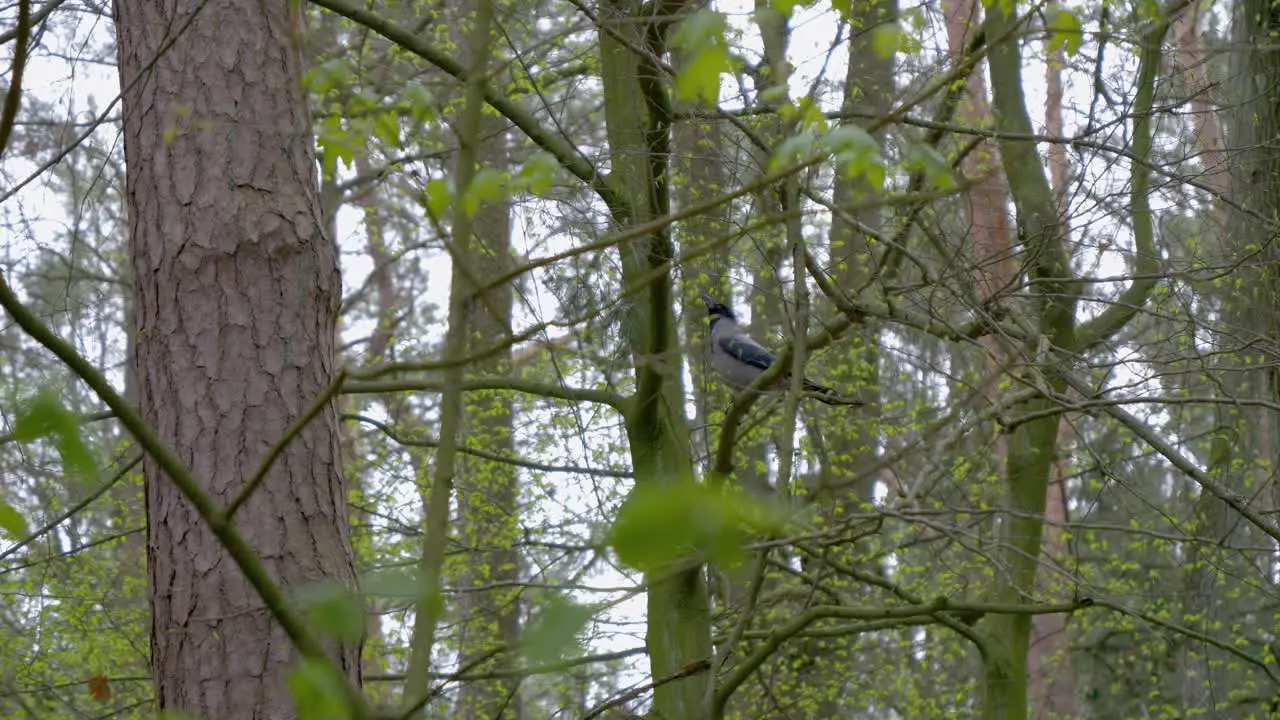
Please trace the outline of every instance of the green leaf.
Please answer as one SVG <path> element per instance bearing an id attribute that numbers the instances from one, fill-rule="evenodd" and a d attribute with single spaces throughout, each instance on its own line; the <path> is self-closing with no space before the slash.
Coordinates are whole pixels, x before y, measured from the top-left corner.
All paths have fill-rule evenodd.
<path id="1" fill-rule="evenodd" d="M 806 131 L 787 138 L 778 145 L 768 163 L 768 171 L 773 172 L 789 165 L 800 161 L 812 154 L 816 138 L 812 133 Z"/>
<path id="2" fill-rule="evenodd" d="M 678 48 L 696 50 L 703 44 L 709 41 L 717 41 L 724 42 L 724 33 L 727 26 L 727 20 L 723 14 L 707 9 L 702 9 L 687 18 L 680 24 L 672 38 L 673 45 Z"/>
<path id="3" fill-rule="evenodd" d="M 443 179 L 432 179 L 426 184 L 425 191 L 427 199 L 427 207 L 433 218 L 438 221 L 444 218 L 452 199 L 452 191 L 447 180 Z"/>
<path id="4" fill-rule="evenodd" d="M 345 641 L 356 641 L 363 637 L 366 619 L 363 605 L 358 594 L 332 582 L 310 586 L 299 591 L 299 600 L 318 629 L 326 635 Z"/>
<path id="5" fill-rule="evenodd" d="M 578 634 L 594 614 L 591 609 L 571 602 L 558 596 L 553 596 L 539 610 L 522 636 L 524 654 L 529 664 L 545 664 L 561 659 L 574 643 Z"/>
<path id="6" fill-rule="evenodd" d="M 886 60 L 891 59 L 903 46 L 904 34 L 901 28 L 895 23 L 887 23 L 876 26 L 871 32 L 870 44 L 873 51 L 879 57 Z"/>
<path id="7" fill-rule="evenodd" d="M 719 98 L 721 73 L 732 72 L 733 66 L 727 49 L 719 46 L 710 46 L 693 57 L 679 72 L 676 79 L 677 95 L 683 100 L 698 100 L 709 106 L 714 106 Z"/>
<path id="8" fill-rule="evenodd" d="M 373 136 L 386 145 L 392 147 L 397 147 L 401 146 L 400 137 L 400 128 L 398 114 L 391 112 L 384 112 L 374 115 Z"/>
<path id="9" fill-rule="evenodd" d="M 773 0 L 772 7 L 785 18 L 790 19 L 794 13 L 795 8 L 799 7 L 804 8 L 811 7 L 817 0 Z"/>
<path id="10" fill-rule="evenodd" d="M 29 530 L 24 516 L 15 508 L 0 498 L 0 530 L 15 540 L 21 540 L 29 536 Z"/>
<path id="11" fill-rule="evenodd" d="M 777 105 L 781 108 L 790 107 L 794 108 L 789 101 L 789 89 L 784 83 L 766 88 L 759 93 L 758 99 L 761 104 L 770 106 Z"/>
<path id="12" fill-rule="evenodd" d="M 1083 28 L 1077 16 L 1067 8 L 1059 8 L 1052 22 L 1049 26 L 1050 34 L 1050 47 L 1059 48 L 1069 57 L 1075 57 L 1083 43 Z"/>
<path id="13" fill-rule="evenodd" d="M 837 162 L 841 166 L 847 177 L 854 178 L 861 177 L 866 179 L 870 185 L 876 188 L 882 187 L 885 179 L 884 162 L 878 144 L 872 136 L 859 126 L 852 124 L 846 124 L 833 129 L 825 138 L 826 145 L 833 153 Z"/>
<path id="14" fill-rule="evenodd" d="M 336 171 L 337 163 L 340 159 L 346 167 L 350 167 L 354 160 L 356 149 L 360 146 L 355 138 L 344 126 L 340 116 L 335 114 L 327 117 L 321 122 L 317 137 L 322 168 L 328 178 Z"/>
<path id="15" fill-rule="evenodd" d="M 96 472 L 97 466 L 82 438 L 79 419 L 63 406 L 56 391 L 44 389 L 27 402 L 15 420 L 11 437 L 18 442 L 26 442 L 47 437 L 52 438 L 63 463 L 64 470 L 68 475 L 91 476 Z"/>
<path id="16" fill-rule="evenodd" d="M 402 106 L 407 109 L 414 120 L 419 123 L 429 122 L 435 118 L 436 112 L 436 102 L 434 97 L 425 86 L 417 82 L 411 82 L 402 89 L 400 99 Z"/>
<path id="17" fill-rule="evenodd" d="M 412 573 L 402 570 L 380 570 L 364 576 L 360 582 L 361 591 L 371 596 L 402 599 L 417 599 L 422 591 L 421 585 Z"/>
<path id="18" fill-rule="evenodd" d="M 669 563 L 688 557 L 706 558 L 720 564 L 734 565 L 742 558 L 742 545 L 755 535 L 768 535 L 783 530 L 790 519 L 790 512 L 784 507 L 728 489 L 717 489 L 687 480 L 667 484 L 647 483 L 638 485 L 622 506 L 610 534 L 610 543 L 622 563 L 642 571 L 656 570 Z"/>
<path id="19" fill-rule="evenodd" d="M 826 118 L 820 107 L 807 96 L 799 100 L 797 104 L 787 103 L 778 108 L 779 115 L 785 123 L 797 123 L 800 130 L 814 130 L 820 133 L 826 132 L 828 125 Z"/>
<path id="20" fill-rule="evenodd" d="M 333 58 L 310 69 L 304 76 L 303 80 L 304 86 L 310 91 L 318 95 L 324 95 L 331 90 L 341 87 L 349 83 L 351 75 L 351 65 L 345 58 Z"/>
<path id="21" fill-rule="evenodd" d="M 555 173 L 559 166 L 555 157 L 545 152 L 536 152 L 523 165 L 517 176 L 522 187 L 528 189 L 534 196 L 545 197 L 551 188 Z"/>
<path id="22" fill-rule="evenodd" d="M 954 190 L 958 188 L 958 184 L 949 166 L 943 157 L 932 146 L 915 146 L 910 149 L 903 164 L 906 169 L 923 172 L 925 178 L 932 187 L 945 192 Z"/>
<path id="23" fill-rule="evenodd" d="M 484 168 L 477 173 L 463 195 L 462 201 L 462 208 L 469 216 L 474 215 L 482 203 L 499 201 L 507 198 L 510 177 L 507 173 L 489 168 Z"/>
<path id="24" fill-rule="evenodd" d="M 699 100 L 708 105 L 714 106 L 719 98 L 720 74 L 733 72 L 734 65 L 725 36 L 727 22 L 723 14 L 705 9 L 694 14 L 680 24 L 673 37 L 673 46 L 689 51 L 689 59 L 679 71 L 676 78 L 676 93 L 683 100 Z"/>
<path id="25" fill-rule="evenodd" d="M 808 97 L 805 97 L 800 100 L 798 107 L 801 126 L 806 129 L 810 129 L 820 133 L 828 131 L 828 123 L 826 118 L 818 104 Z"/>
<path id="26" fill-rule="evenodd" d="M 857 149 L 879 154 L 879 146 L 876 140 L 862 128 L 855 124 L 844 124 L 832 129 L 826 136 L 826 145 L 835 151 L 840 151 Z"/>
<path id="27" fill-rule="evenodd" d="M 851 0 L 832 0 L 831 5 L 833 10 L 837 11 L 843 21 L 847 22 L 850 20 L 851 12 Z"/>
<path id="28" fill-rule="evenodd" d="M 328 664 L 311 658 L 303 658 L 297 667 L 289 673 L 288 682 L 289 689 L 294 701 L 298 720 L 349 720 L 355 716 L 347 702 L 343 687 L 346 682 L 345 678 L 337 676 Z"/>
<path id="29" fill-rule="evenodd" d="M 918 6 L 903 11 L 899 17 L 906 20 L 910 25 L 914 33 L 918 34 L 924 31 L 926 27 L 927 20 L 925 12 Z"/>

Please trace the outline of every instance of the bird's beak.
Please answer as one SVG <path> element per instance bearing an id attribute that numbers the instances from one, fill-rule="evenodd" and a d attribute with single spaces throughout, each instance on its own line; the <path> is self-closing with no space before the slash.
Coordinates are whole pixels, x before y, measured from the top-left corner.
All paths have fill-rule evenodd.
<path id="1" fill-rule="evenodd" d="M 709 310 L 714 306 L 718 304 L 717 301 L 707 294 L 703 294 L 702 297 L 707 308 Z"/>

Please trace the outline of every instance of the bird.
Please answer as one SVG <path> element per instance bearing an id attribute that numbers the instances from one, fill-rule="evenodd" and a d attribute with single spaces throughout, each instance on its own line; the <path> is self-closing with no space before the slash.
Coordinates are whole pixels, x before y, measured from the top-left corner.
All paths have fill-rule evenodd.
<path id="1" fill-rule="evenodd" d="M 738 323 L 736 315 L 731 308 L 704 293 L 703 298 L 708 313 L 710 332 L 712 366 L 726 383 L 739 390 L 748 386 L 774 363 L 775 356 L 747 334 Z M 833 389 L 803 378 L 803 389 L 820 401 L 829 405 L 856 405 L 860 402 L 841 399 Z M 789 373 L 783 373 L 775 384 L 773 390 L 788 383 Z"/>

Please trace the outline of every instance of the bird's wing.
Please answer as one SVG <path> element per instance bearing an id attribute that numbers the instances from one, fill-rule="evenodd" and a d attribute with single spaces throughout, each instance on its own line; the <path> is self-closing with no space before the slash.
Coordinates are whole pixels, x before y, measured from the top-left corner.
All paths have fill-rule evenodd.
<path id="1" fill-rule="evenodd" d="M 745 364 L 764 370 L 770 367 L 774 361 L 774 356 L 767 350 L 749 338 L 743 335 L 737 335 L 719 340 L 720 348 L 735 359 Z"/>

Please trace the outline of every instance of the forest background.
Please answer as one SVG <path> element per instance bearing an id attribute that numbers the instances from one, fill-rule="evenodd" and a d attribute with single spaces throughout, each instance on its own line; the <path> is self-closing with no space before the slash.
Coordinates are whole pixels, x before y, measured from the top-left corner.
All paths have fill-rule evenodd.
<path id="1" fill-rule="evenodd" d="M 419 718 L 1247 718 L 1280 716 L 1280 534 L 1277 227 L 1280 214 L 1280 9 L 1258 0 L 1114 2 L 560 0 L 409 3 L 24 0 L 0 7 L 6 94 L 0 124 L 0 642 L 0 717 Z M 778 393 L 731 392 L 709 370 L 704 292 L 735 305 L 777 357 Z M 824 406 L 799 393 L 801 370 L 857 404 Z"/>

